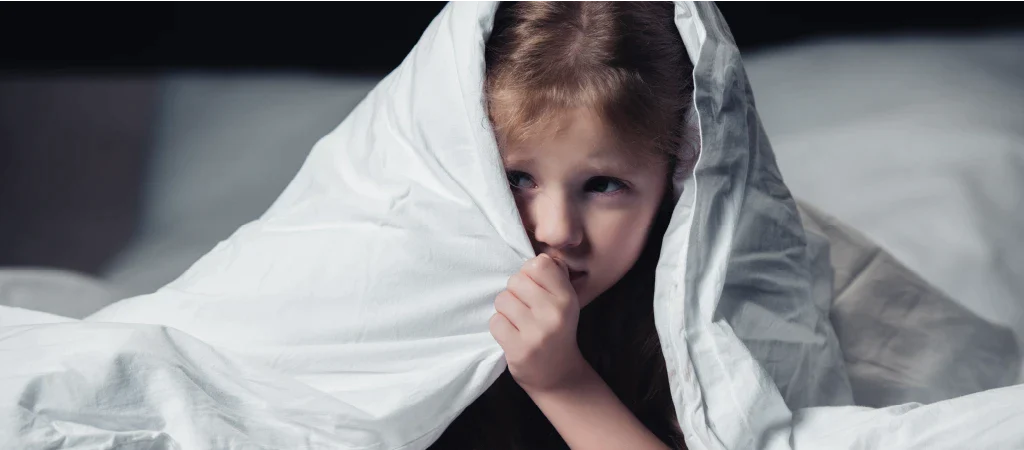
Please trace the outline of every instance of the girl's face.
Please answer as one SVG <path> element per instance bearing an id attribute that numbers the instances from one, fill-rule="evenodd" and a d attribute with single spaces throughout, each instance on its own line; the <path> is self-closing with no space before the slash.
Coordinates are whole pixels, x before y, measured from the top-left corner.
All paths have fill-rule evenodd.
<path id="1" fill-rule="evenodd" d="M 580 108 L 565 115 L 558 131 L 503 149 L 503 162 L 524 224 L 537 254 L 544 253 L 567 264 L 581 307 L 585 306 L 621 279 L 635 263 L 645 245 L 647 234 L 666 189 L 667 162 L 637 164 L 636 156 L 620 146 L 598 116 L 588 109 Z"/>

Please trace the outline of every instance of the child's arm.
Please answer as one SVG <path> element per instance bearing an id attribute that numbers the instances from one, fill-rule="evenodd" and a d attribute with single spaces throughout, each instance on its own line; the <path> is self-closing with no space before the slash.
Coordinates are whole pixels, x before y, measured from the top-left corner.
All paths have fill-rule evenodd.
<path id="1" fill-rule="evenodd" d="M 654 434 L 647 429 L 617 397 L 589 364 L 584 363 L 584 367 L 575 382 L 562 387 L 541 391 L 525 390 L 572 449 L 669 449 Z"/>
<path id="2" fill-rule="evenodd" d="M 490 319 L 490 331 L 505 352 L 510 372 L 517 383 L 527 392 L 570 447 L 580 449 L 667 449 L 665 445 L 633 415 L 581 355 L 576 340 L 577 325 L 580 308 L 577 295 L 568 277 L 568 268 L 546 255 L 542 254 L 525 263 L 520 272 L 510 277 L 507 289 L 499 294 L 495 301 L 496 314 Z"/>

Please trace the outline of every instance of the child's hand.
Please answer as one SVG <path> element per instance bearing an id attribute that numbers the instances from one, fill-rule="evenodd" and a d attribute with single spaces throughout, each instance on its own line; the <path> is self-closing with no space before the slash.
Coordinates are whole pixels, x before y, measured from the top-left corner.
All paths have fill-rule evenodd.
<path id="1" fill-rule="evenodd" d="M 506 289 L 497 296 L 495 302 L 496 313 L 490 319 L 490 332 L 504 350 L 511 375 L 526 391 L 545 391 L 559 388 L 571 382 L 587 364 L 578 348 L 576 337 L 580 309 L 576 293 L 570 282 L 566 268 L 547 255 L 543 254 L 526 262 L 520 271 L 510 278 Z"/>

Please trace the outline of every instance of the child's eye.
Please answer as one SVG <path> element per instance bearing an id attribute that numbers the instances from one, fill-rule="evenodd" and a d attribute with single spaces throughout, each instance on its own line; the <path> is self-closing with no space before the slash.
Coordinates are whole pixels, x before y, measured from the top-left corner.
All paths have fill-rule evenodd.
<path id="1" fill-rule="evenodd" d="M 520 171 L 507 171 L 507 177 L 511 187 L 514 189 L 529 189 L 537 186 L 529 175 Z"/>
<path id="2" fill-rule="evenodd" d="M 589 179 L 585 186 L 585 190 L 589 192 L 593 192 L 601 194 L 614 194 L 626 188 L 627 186 L 625 182 L 612 177 L 600 176 Z"/>

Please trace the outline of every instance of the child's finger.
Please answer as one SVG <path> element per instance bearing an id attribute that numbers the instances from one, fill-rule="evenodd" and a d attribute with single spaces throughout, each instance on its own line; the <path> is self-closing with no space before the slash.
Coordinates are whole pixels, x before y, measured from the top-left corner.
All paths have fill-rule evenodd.
<path id="1" fill-rule="evenodd" d="M 494 338 L 503 349 L 505 349 L 508 343 L 512 341 L 518 333 L 518 331 L 508 319 L 508 318 L 501 313 L 494 313 L 489 320 L 489 330 Z"/>
<path id="2" fill-rule="evenodd" d="M 539 285 L 528 275 L 524 272 L 520 271 L 510 277 L 507 283 L 507 290 L 517 297 L 528 307 L 532 309 L 539 307 L 546 297 L 552 296 L 549 292 Z"/>
<path id="3" fill-rule="evenodd" d="M 495 301 L 495 307 L 496 311 L 504 315 L 517 330 L 521 330 L 529 322 L 531 315 L 530 309 L 516 296 L 507 290 L 500 292 Z"/>
<path id="4" fill-rule="evenodd" d="M 542 254 L 524 264 L 523 271 L 540 286 L 544 289 L 560 298 L 566 293 L 575 293 L 570 282 L 567 269 L 562 265 L 546 254 Z"/>

